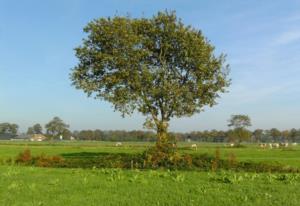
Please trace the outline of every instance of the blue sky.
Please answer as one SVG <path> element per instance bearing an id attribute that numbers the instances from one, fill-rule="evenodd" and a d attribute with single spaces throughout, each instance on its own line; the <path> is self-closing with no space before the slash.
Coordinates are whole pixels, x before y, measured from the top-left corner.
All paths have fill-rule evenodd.
<path id="1" fill-rule="evenodd" d="M 11 0 L 0 0 L 0 122 L 13 122 L 20 125 L 21 131 L 25 131 L 27 127 L 37 122 L 44 124 L 57 115 L 71 125 L 71 129 L 142 129 L 144 117 L 138 114 L 123 119 L 118 112 L 114 112 L 110 104 L 89 98 L 80 91 L 72 87 L 69 78 L 70 69 L 77 63 L 73 49 L 81 43 L 81 39 L 85 36 L 82 29 L 88 22 L 95 18 L 113 16 L 114 14 L 125 15 L 129 13 L 134 17 L 146 16 L 150 17 L 158 11 L 168 9 L 177 11 L 177 15 L 182 18 L 185 23 L 202 30 L 204 34 L 216 47 L 216 53 L 225 52 L 228 56 L 227 61 L 231 66 L 231 72 L 232 84 L 229 89 L 229 93 L 224 94 L 218 101 L 218 105 L 192 117 L 172 120 L 170 129 L 174 131 L 186 131 L 210 129 L 226 129 L 227 121 L 231 114 L 247 114 L 252 118 L 253 128 L 300 128 L 300 27 L 300 1 L 288 0 L 284 1 L 258 0 L 230 0 L 226 1 L 208 0 L 204 1 L 193 0 L 153 0 L 112 0 L 108 1 L 92 0 L 50 0 L 46 1 L 32 0 L 23 1 Z"/>

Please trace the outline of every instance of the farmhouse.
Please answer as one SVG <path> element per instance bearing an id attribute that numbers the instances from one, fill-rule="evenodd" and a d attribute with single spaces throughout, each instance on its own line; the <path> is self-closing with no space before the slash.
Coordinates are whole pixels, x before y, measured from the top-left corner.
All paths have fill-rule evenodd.
<path id="1" fill-rule="evenodd" d="M 34 134 L 30 136 L 30 141 L 43 141 L 47 139 L 44 135 L 40 134 Z"/>

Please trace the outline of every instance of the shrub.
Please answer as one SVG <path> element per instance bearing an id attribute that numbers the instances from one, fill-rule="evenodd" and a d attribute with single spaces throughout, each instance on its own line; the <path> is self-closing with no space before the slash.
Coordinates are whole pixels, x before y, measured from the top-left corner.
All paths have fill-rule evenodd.
<path id="1" fill-rule="evenodd" d="M 33 165 L 40 167 L 63 167 L 64 165 L 64 161 L 62 157 L 56 156 L 46 156 L 42 154 L 42 155 L 34 157 L 33 160 Z"/>
<path id="2" fill-rule="evenodd" d="M 141 154 L 115 153 L 88 153 L 84 152 L 82 153 L 66 154 L 62 156 L 45 156 L 47 155 L 32 156 L 30 150 L 27 149 L 22 152 L 15 158 L 15 162 L 19 164 L 43 167 L 55 167 L 78 168 L 112 168 L 135 169 L 156 169 L 160 168 L 185 170 L 183 169 L 195 169 L 203 171 L 211 171 L 227 170 L 251 172 L 267 172 L 274 173 L 272 172 L 291 173 L 300 173 L 300 169 L 277 164 L 272 164 L 261 162 L 240 162 L 236 160 L 236 157 L 233 153 L 229 154 L 228 159 L 220 159 L 220 150 L 216 148 L 215 156 L 204 154 L 194 154 L 190 155 L 186 154 L 183 155 L 176 152 L 172 145 L 169 145 L 168 148 L 153 147 Z"/>
<path id="3" fill-rule="evenodd" d="M 237 163 L 237 161 L 236 157 L 234 153 L 230 153 L 228 157 L 228 164 L 229 168 L 235 168 Z"/>
<path id="4" fill-rule="evenodd" d="M 218 169 L 220 158 L 220 150 L 218 147 L 215 152 L 215 157 L 213 161 L 212 160 L 212 164 L 211 167 L 213 172 L 214 172 Z"/>
<path id="5" fill-rule="evenodd" d="M 175 148 L 173 144 L 169 143 L 161 145 L 157 145 L 144 152 L 143 156 L 144 162 L 144 167 L 147 168 L 166 168 L 171 169 L 190 168 L 192 165 L 192 159 L 189 155 L 185 155 L 183 156 L 178 153 Z"/>
<path id="6" fill-rule="evenodd" d="M 29 149 L 25 149 L 23 152 L 19 153 L 20 154 L 16 157 L 15 162 L 17 163 L 26 164 L 30 164 L 31 160 L 32 160 L 31 151 Z"/>
<path id="7" fill-rule="evenodd" d="M 28 149 L 26 149 L 18 155 L 15 159 L 15 162 L 19 164 L 26 165 L 31 165 L 41 167 L 55 167 L 59 166 L 59 167 L 63 166 L 64 161 L 62 157 L 56 156 L 46 156 L 42 154 L 43 155 L 35 156 L 35 157 L 31 155 L 31 151 Z"/>

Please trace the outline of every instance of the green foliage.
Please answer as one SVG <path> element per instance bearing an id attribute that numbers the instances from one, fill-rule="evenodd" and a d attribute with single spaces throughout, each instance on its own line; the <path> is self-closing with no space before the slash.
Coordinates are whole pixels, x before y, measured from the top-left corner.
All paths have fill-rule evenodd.
<path id="1" fill-rule="evenodd" d="M 58 117 L 54 117 L 50 122 L 45 125 L 46 130 L 47 134 L 51 136 L 51 138 L 56 138 L 60 136 L 58 135 L 62 135 L 68 132 L 69 125 L 68 125 L 65 123 Z"/>
<path id="2" fill-rule="evenodd" d="M 254 138 L 256 142 L 261 142 L 263 140 L 264 130 L 260 129 L 256 129 L 253 133 Z"/>
<path id="3" fill-rule="evenodd" d="M 272 128 L 270 131 L 270 134 L 274 141 L 278 141 L 281 136 L 281 132 L 277 129 L 276 128 Z"/>
<path id="4" fill-rule="evenodd" d="M 232 115 L 229 121 L 228 127 L 233 127 L 233 130 L 228 131 L 229 140 L 232 141 L 237 141 L 237 142 L 239 145 L 242 141 L 249 140 L 252 134 L 249 130 L 245 129 L 250 126 L 251 126 L 251 121 L 249 116 L 245 115 Z"/>
<path id="5" fill-rule="evenodd" d="M 300 181 L 300 174 L 272 173 L 273 174 L 267 173 L 258 174 L 256 173 L 236 173 L 225 171 L 221 171 L 217 173 L 210 173 L 208 174 L 209 178 L 210 181 L 214 181 L 227 184 L 240 184 L 244 182 L 255 181 L 256 181 L 260 180 L 269 183 L 267 184 L 271 184 L 275 182 L 282 182 L 286 184 L 294 184 Z"/>
<path id="6" fill-rule="evenodd" d="M 257 163 L 249 161 L 237 161 L 235 155 L 226 160 L 221 158 L 219 149 L 216 150 L 215 156 L 211 156 L 206 154 L 196 155 L 183 155 L 170 148 L 171 146 L 164 145 L 160 148 L 155 146 L 141 154 L 111 153 L 77 153 L 65 155 L 63 157 L 55 155 L 56 156 L 47 156 L 43 154 L 36 156 L 32 156 L 30 150 L 27 149 L 20 153 L 15 159 L 16 164 L 43 167 L 56 167 L 79 168 L 112 168 L 135 169 L 157 169 L 161 168 L 166 169 L 172 169 L 189 170 L 194 169 L 202 171 L 208 171 L 212 170 L 214 172 L 221 170 L 248 171 L 249 172 L 276 172 L 295 173 L 299 173 L 300 169 L 298 168 L 291 167 L 278 164 L 265 163 L 261 162 Z"/>
<path id="7" fill-rule="evenodd" d="M 71 199 L 74 206 L 87 205 L 126 205 L 135 206 L 146 205 L 164 205 L 168 206 L 175 205 L 205 205 L 209 206 L 220 205 L 242 205 L 253 206 L 257 205 L 272 206 L 280 206 L 284 205 L 295 206 L 299 206 L 299 198 L 300 174 L 276 174 L 222 171 L 216 173 L 193 171 L 145 170 L 95 169 L 70 169 L 58 168 L 60 169 L 11 166 L 0 166 L 0 195 L 1 193 L 0 205 L 43 205 L 52 206 L 70 204 Z"/>
<path id="8" fill-rule="evenodd" d="M 229 122 L 228 126 L 230 127 L 237 128 L 245 128 L 251 126 L 251 121 L 249 116 L 247 115 L 232 115 L 229 121 Z"/>
<path id="9" fill-rule="evenodd" d="M 5 123 L 0 123 L 0 134 L 9 134 L 16 135 L 18 131 L 19 126 L 17 124 Z"/>
<path id="10" fill-rule="evenodd" d="M 43 134 L 42 130 L 43 130 L 42 126 L 40 124 L 36 124 L 33 126 L 28 128 L 27 133 L 28 135 L 39 134 Z"/>
<path id="11" fill-rule="evenodd" d="M 243 141 L 246 141 L 250 139 L 252 133 L 248 130 L 244 128 L 236 128 L 234 129 L 229 131 L 228 134 L 229 140 L 233 142 L 237 142 L 238 144 L 234 146 L 238 147 L 241 147 L 240 143 Z"/>
<path id="12" fill-rule="evenodd" d="M 33 130 L 35 134 L 42 134 L 43 132 L 42 131 L 43 129 L 41 125 L 37 123 L 37 125 L 36 123 L 33 127 Z"/>
<path id="13" fill-rule="evenodd" d="M 35 134 L 33 127 L 29 127 L 26 133 L 27 135 L 31 135 Z"/>
<path id="14" fill-rule="evenodd" d="M 213 172 L 214 172 L 218 169 L 219 165 L 220 157 L 220 150 L 221 149 L 217 148 L 215 153 L 215 157 L 212 162 L 212 166 L 211 167 Z"/>
<path id="15" fill-rule="evenodd" d="M 167 144 L 159 144 L 153 147 L 146 151 L 145 151 L 143 155 L 145 168 L 165 168 L 174 169 L 187 168 L 191 168 L 192 164 L 192 160 L 191 156 L 187 155 L 182 155 L 177 152 L 174 144 L 169 143 Z"/>
<path id="16" fill-rule="evenodd" d="M 112 18 L 100 18 L 89 23 L 83 30 L 89 35 L 83 40 L 83 44 L 75 49 L 79 63 L 74 68 L 70 78 L 77 89 L 81 89 L 90 96 L 102 99 L 113 104 L 115 109 L 119 111 L 124 115 L 129 114 L 136 110 L 147 117 L 146 126 L 156 129 L 159 141 L 165 141 L 167 137 L 168 122 L 173 117 L 189 116 L 201 111 L 204 106 L 212 106 L 216 104 L 216 100 L 229 84 L 228 75 L 228 65 L 225 65 L 225 55 L 215 56 L 213 47 L 200 31 L 185 25 L 176 16 L 175 12 L 160 12 L 151 18 L 133 18 L 116 16 Z"/>

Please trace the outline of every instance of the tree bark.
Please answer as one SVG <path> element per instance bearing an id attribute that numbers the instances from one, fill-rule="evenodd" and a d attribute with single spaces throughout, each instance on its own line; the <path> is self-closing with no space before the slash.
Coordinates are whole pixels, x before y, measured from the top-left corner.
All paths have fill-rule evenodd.
<path id="1" fill-rule="evenodd" d="M 164 121 L 160 121 L 156 124 L 157 130 L 157 144 L 164 144 L 168 142 L 168 122 Z"/>

